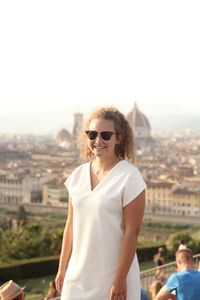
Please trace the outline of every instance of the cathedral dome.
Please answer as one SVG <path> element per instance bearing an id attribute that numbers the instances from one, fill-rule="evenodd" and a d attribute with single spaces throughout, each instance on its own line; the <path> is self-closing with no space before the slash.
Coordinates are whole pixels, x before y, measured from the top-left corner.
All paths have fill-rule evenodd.
<path id="1" fill-rule="evenodd" d="M 155 144 L 155 142 L 151 135 L 151 127 L 149 121 L 145 115 L 140 111 L 135 102 L 135 104 L 132 110 L 126 117 L 129 124 L 133 131 L 134 136 L 137 148 L 150 147 Z"/>
<path id="2" fill-rule="evenodd" d="M 138 128 L 142 128 L 147 130 L 150 131 L 151 129 L 150 123 L 149 122 L 147 118 L 138 108 L 136 102 L 133 109 L 127 116 L 127 119 L 132 129 L 134 130 Z"/>
<path id="3" fill-rule="evenodd" d="M 65 129 L 63 129 L 59 131 L 56 136 L 56 140 L 58 143 L 66 141 L 67 142 L 71 142 L 72 138 L 71 134 Z"/>

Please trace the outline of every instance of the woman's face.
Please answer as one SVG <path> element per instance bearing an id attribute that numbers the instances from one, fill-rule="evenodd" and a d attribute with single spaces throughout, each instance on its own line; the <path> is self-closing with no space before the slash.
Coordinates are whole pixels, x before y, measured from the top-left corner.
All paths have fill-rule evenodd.
<path id="1" fill-rule="evenodd" d="M 94 119 L 90 122 L 88 130 L 91 132 L 88 134 L 88 146 L 92 152 L 96 157 L 111 157 L 116 156 L 115 153 L 115 145 L 119 143 L 119 140 L 114 127 L 114 122 L 110 120 L 98 119 Z M 105 132 L 101 134 L 100 135 L 101 132 Z M 89 139 L 90 136 L 91 139 Z"/>

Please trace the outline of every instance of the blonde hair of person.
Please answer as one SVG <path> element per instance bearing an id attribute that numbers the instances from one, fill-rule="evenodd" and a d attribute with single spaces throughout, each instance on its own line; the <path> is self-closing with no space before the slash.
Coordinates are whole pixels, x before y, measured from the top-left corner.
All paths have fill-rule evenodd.
<path id="1" fill-rule="evenodd" d="M 163 286 L 161 282 L 158 280 L 156 280 L 152 282 L 149 288 L 149 291 L 151 295 L 151 299 L 154 300 L 155 300 L 158 293 L 162 287 Z"/>
<path id="2" fill-rule="evenodd" d="M 179 250 L 176 252 L 176 259 L 178 259 L 178 258 L 182 260 L 183 261 L 187 262 L 191 260 L 193 260 L 193 253 L 191 249 L 187 248 Z"/>
<path id="3" fill-rule="evenodd" d="M 80 143 L 80 158 L 84 160 L 91 159 L 93 156 L 93 154 L 88 146 L 88 141 L 86 136 L 85 131 L 89 129 L 89 126 L 92 120 L 97 119 L 101 119 L 106 120 L 113 121 L 116 134 L 120 136 L 120 143 L 115 146 L 115 152 L 116 156 L 120 159 L 126 159 L 133 163 L 135 162 L 135 148 L 134 137 L 133 132 L 128 122 L 125 117 L 120 111 L 113 107 L 104 107 L 106 108 L 101 108 L 93 112 L 86 121 L 83 126 L 79 141 Z"/>

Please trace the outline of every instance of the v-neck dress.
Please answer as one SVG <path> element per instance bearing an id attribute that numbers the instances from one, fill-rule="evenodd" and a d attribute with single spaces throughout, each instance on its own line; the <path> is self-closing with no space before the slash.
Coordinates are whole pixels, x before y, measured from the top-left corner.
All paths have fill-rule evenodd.
<path id="1" fill-rule="evenodd" d="M 110 291 L 116 270 L 123 234 L 123 208 L 132 201 L 146 188 L 146 184 L 137 168 L 126 160 L 122 160 L 117 163 L 104 177 L 92 191 L 91 186 L 90 162 L 81 165 L 75 169 L 65 183 L 66 186 L 72 199 L 73 213 L 73 244 L 71 256 L 65 276 L 61 296 L 61 300 L 109 300 Z M 140 281 L 138 260 L 136 254 L 127 277 L 127 300 L 140 300 Z"/>

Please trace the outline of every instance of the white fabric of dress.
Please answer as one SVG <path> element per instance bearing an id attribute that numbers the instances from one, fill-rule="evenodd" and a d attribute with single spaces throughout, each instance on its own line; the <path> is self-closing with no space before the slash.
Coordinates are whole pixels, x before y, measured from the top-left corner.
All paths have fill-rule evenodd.
<path id="1" fill-rule="evenodd" d="M 109 171 L 93 190 L 91 188 L 90 162 L 81 165 L 75 169 L 65 183 L 66 186 L 72 199 L 73 213 L 73 247 L 71 256 L 66 273 L 62 289 L 61 300 L 109 300 L 110 291 L 114 277 L 119 256 L 120 247 L 123 235 L 123 208 L 132 201 L 146 188 L 146 184 L 137 168 L 126 160 L 121 160 Z M 127 300 L 140 300 L 140 287 L 139 266 L 136 254 L 127 277 Z"/>

